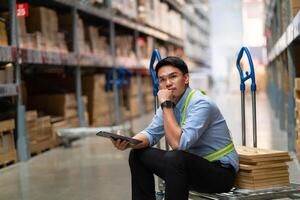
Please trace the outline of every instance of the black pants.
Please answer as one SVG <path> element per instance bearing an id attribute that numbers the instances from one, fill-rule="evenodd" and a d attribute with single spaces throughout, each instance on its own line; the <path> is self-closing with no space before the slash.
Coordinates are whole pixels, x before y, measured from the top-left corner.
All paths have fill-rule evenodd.
<path id="1" fill-rule="evenodd" d="M 147 148 L 143 149 L 135 149 L 131 150 L 129 158 L 129 163 L 131 171 L 132 191 L 132 200 L 155 200 L 155 189 L 154 174 L 165 180 L 166 185 L 165 192 L 165 200 L 188 200 L 188 195 L 190 189 L 198 192 L 213 193 L 226 192 L 230 190 L 233 186 L 236 174 L 233 168 L 226 168 L 215 162 L 210 162 L 200 157 L 180 150 L 168 151 L 152 148 Z"/>

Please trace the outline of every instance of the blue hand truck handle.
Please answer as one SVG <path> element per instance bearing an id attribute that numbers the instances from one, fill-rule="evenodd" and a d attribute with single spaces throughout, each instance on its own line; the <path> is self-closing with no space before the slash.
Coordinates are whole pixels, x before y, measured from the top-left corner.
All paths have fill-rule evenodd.
<path id="1" fill-rule="evenodd" d="M 153 96 L 155 96 L 156 98 L 159 89 L 159 85 L 158 81 L 156 77 L 156 72 L 155 74 L 154 66 L 153 66 L 155 62 L 156 58 L 159 62 L 161 60 L 161 56 L 158 50 L 156 49 L 154 49 L 154 50 L 151 57 L 150 64 L 150 70 L 153 86 Z"/>
<path id="2" fill-rule="evenodd" d="M 251 91 L 256 91 L 256 88 L 255 75 L 253 63 L 250 52 L 247 47 L 242 47 L 238 55 L 236 63 L 237 68 L 239 72 L 241 81 L 240 85 L 240 89 L 241 91 L 245 91 L 245 83 L 250 77 L 252 81 L 251 84 Z M 240 63 L 241 59 L 243 55 L 244 52 L 244 50 L 247 56 L 250 67 L 250 75 L 248 71 L 246 71 L 246 76 L 244 76 L 243 71 L 241 68 Z"/>

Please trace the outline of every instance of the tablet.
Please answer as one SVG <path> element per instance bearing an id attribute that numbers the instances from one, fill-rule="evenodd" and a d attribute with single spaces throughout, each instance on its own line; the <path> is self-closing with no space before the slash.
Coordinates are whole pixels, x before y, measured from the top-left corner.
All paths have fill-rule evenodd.
<path id="1" fill-rule="evenodd" d="M 99 131 L 99 132 L 95 134 L 98 136 L 109 138 L 116 140 L 118 139 L 127 141 L 132 144 L 136 145 L 142 143 L 142 141 L 140 140 L 134 139 L 130 137 L 128 137 L 121 135 L 116 134 L 103 131 Z"/>

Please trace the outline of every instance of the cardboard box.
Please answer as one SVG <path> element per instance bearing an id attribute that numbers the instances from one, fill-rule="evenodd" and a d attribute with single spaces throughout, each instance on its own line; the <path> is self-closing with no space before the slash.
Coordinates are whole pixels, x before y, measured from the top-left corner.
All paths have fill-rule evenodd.
<path id="1" fill-rule="evenodd" d="M 4 132 L 14 130 L 15 128 L 15 120 L 13 119 L 8 120 L 0 121 L 0 132 Z"/>
<path id="2" fill-rule="evenodd" d="M 76 108 L 77 104 L 74 93 L 69 93 L 67 94 L 59 94 L 47 95 L 31 96 L 29 103 L 29 107 L 33 109 L 41 110 L 47 114 L 52 115 L 59 116 L 70 117 L 74 116 L 74 112 L 77 112 Z"/>
<path id="3" fill-rule="evenodd" d="M 6 25 L 5 22 L 1 21 L 0 22 L 0 45 L 6 46 L 7 44 L 8 46 L 8 38 L 6 29 Z"/>
<path id="4" fill-rule="evenodd" d="M 130 97 L 130 101 L 129 99 L 130 103 L 131 115 L 132 117 L 136 117 L 140 115 L 140 107 L 139 98 L 137 97 L 132 97 L 131 99 Z"/>

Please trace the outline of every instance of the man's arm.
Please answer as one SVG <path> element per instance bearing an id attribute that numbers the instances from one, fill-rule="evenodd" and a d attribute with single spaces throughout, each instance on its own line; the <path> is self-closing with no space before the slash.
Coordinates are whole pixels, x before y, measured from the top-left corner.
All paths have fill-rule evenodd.
<path id="1" fill-rule="evenodd" d="M 145 148 L 149 146 L 149 142 L 148 138 L 143 134 L 139 133 L 137 134 L 132 138 L 139 140 L 143 141 L 142 142 L 142 143 L 135 145 L 130 144 L 130 147 L 134 149 L 138 149 Z"/>
<path id="2" fill-rule="evenodd" d="M 171 147 L 174 150 L 178 149 L 180 142 L 182 131 L 177 122 L 175 117 L 174 112 L 172 108 L 164 108 L 163 111 L 163 119 L 165 132 L 165 136 L 168 143 Z"/>
<path id="3" fill-rule="evenodd" d="M 111 141 L 116 148 L 120 150 L 126 150 L 128 148 L 138 149 L 145 148 L 149 146 L 149 141 L 147 137 L 143 134 L 139 133 L 132 138 L 139 140 L 140 140 L 143 142 L 137 145 L 134 145 L 130 143 L 129 142 L 124 140 L 122 141 L 121 139 L 115 140 L 111 139 Z M 118 133 L 119 134 L 120 134 L 119 130 Z"/>

